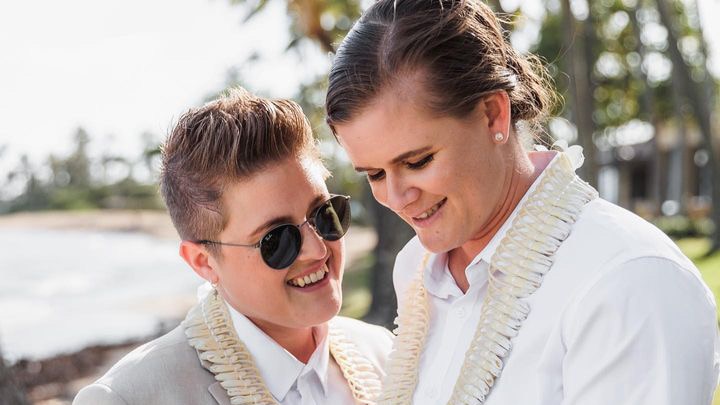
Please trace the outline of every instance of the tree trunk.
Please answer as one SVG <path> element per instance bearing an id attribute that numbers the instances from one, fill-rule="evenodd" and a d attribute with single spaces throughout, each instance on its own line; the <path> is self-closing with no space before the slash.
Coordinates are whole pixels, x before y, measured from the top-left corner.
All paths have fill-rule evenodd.
<path id="1" fill-rule="evenodd" d="M 24 393 L 17 385 L 11 370 L 6 364 L 1 352 L 0 353 L 0 404 L 7 405 L 25 405 L 29 404 Z"/>
<path id="2" fill-rule="evenodd" d="M 565 64 L 569 73 L 571 102 L 573 119 L 578 131 L 578 142 L 582 146 L 585 157 L 585 163 L 580 169 L 581 176 L 593 186 L 597 188 L 597 166 L 595 148 L 593 136 L 595 130 L 592 115 L 594 105 L 590 79 L 593 60 L 588 61 L 585 49 L 593 45 L 587 30 L 583 29 L 583 23 L 576 20 L 570 7 L 570 0 L 561 0 L 562 5 L 565 29 L 564 38 L 566 53 L 566 59 Z M 593 17 L 589 15 L 588 20 Z"/>
<path id="3" fill-rule="evenodd" d="M 363 318 L 367 322 L 384 326 L 391 329 L 397 313 L 397 300 L 393 286 L 392 272 L 397 253 L 414 234 L 411 228 L 393 212 L 377 203 L 370 192 L 370 188 L 366 185 L 364 189 L 366 205 L 369 209 L 374 221 L 374 226 L 378 236 L 378 241 L 374 251 L 375 262 L 372 269 L 371 284 L 372 301 L 369 311 Z"/>
<path id="4" fill-rule="evenodd" d="M 641 35 L 641 27 L 637 18 L 638 9 L 630 9 L 628 13 L 633 31 L 633 35 L 635 39 L 637 46 L 636 50 L 640 56 L 640 66 L 633 70 L 632 74 L 637 80 L 643 84 L 643 89 L 642 96 L 640 100 L 640 118 L 645 120 L 654 126 L 655 133 L 651 141 L 653 153 L 651 159 L 651 185 L 648 193 L 653 203 L 653 215 L 659 215 L 662 202 L 661 183 L 662 160 L 660 154 L 658 139 L 658 123 L 655 111 L 653 90 L 650 88 L 647 76 L 642 68 L 642 63 L 646 57 L 647 51 L 642 42 Z"/>
<path id="5" fill-rule="evenodd" d="M 298 23 L 303 35 L 315 41 L 321 47 L 324 52 L 334 52 L 333 42 L 328 33 L 322 26 L 321 21 L 322 13 L 329 7 L 325 2 L 316 0 L 288 0 L 288 9 L 297 16 Z"/>
<path id="6" fill-rule="evenodd" d="M 676 200 L 679 205 L 679 209 L 678 214 L 687 215 L 687 200 L 685 191 L 687 187 L 685 183 L 687 176 L 687 170 L 686 151 L 688 147 L 687 140 L 687 128 L 685 118 L 685 114 L 682 107 L 683 101 L 683 91 L 680 85 L 682 79 L 678 69 L 673 69 L 671 82 L 673 112 L 677 122 L 676 129 L 678 138 L 670 153 L 671 159 L 671 170 L 668 177 L 669 183 L 667 188 L 669 192 L 667 198 L 669 200 Z"/>
<path id="7" fill-rule="evenodd" d="M 708 89 L 704 89 L 702 85 L 693 80 L 689 68 L 686 64 L 678 47 L 678 37 L 674 28 L 673 19 L 667 0 L 657 0 L 656 2 L 661 21 L 668 33 L 668 50 L 673 66 L 673 70 L 678 72 L 675 77 L 682 82 L 678 84 L 694 113 L 709 155 L 709 168 L 712 185 L 712 193 L 711 216 L 715 225 L 710 252 L 720 250 L 720 173 L 718 169 L 718 161 L 717 150 L 713 144 L 713 138 L 711 116 L 712 97 L 708 95 Z"/>

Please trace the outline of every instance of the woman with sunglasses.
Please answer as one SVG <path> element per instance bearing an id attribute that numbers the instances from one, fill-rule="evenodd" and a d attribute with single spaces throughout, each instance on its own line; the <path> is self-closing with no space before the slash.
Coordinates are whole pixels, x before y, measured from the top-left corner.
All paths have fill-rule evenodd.
<path id="1" fill-rule="evenodd" d="M 73 404 L 189 404 L 373 404 L 380 390 L 384 361 L 391 345 L 391 336 L 387 329 L 336 316 L 341 306 L 345 234 L 350 224 L 349 197 L 328 194 L 325 182 L 328 172 L 320 161 L 309 125 L 298 105 L 286 100 L 265 100 L 238 89 L 219 99 L 183 115 L 162 148 L 163 168 L 159 185 L 170 215 L 181 238 L 180 255 L 197 274 L 209 283 L 179 328 L 131 352 L 105 375 L 79 393 Z"/>
<path id="2" fill-rule="evenodd" d="M 366 174 L 375 198 L 409 223 L 417 234 L 397 256 L 393 279 L 399 302 L 398 329 L 380 404 L 597 405 L 637 405 L 710 404 L 718 375 L 715 301 L 691 262 L 660 231 L 631 213 L 598 198 L 597 192 L 573 173 L 583 163 L 580 148 L 527 153 L 518 136 L 532 133 L 550 108 L 551 92 L 542 65 L 512 48 L 492 11 L 479 0 L 378 0 L 366 11 L 339 46 L 331 69 L 326 103 L 327 121 L 357 170 Z"/>

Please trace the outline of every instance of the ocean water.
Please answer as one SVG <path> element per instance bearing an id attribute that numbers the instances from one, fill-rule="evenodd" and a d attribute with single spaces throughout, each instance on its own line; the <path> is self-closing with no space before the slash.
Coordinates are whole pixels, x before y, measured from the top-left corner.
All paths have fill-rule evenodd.
<path id="1" fill-rule="evenodd" d="M 92 344 L 121 342 L 133 338 L 144 337 L 156 331 L 160 322 L 170 322 L 182 317 L 195 300 L 195 291 L 202 281 L 178 256 L 178 241 L 159 239 L 145 234 L 59 230 L 17 229 L 0 229 L 0 347 L 6 357 L 12 361 L 20 358 L 39 358 L 75 351 Z"/>

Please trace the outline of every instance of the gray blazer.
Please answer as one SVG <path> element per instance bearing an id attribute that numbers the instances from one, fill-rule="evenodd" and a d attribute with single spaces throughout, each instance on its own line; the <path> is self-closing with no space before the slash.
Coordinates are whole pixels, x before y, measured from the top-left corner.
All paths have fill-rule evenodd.
<path id="1" fill-rule="evenodd" d="M 229 397 L 224 389 L 207 368 L 210 364 L 199 359 L 198 352 L 188 344 L 182 325 L 165 335 L 139 347 L 125 356 L 97 381 L 81 390 L 74 399 L 73 405 L 138 405 L 143 404 L 162 405 L 167 404 L 178 405 L 187 404 L 230 405 Z M 392 336 L 386 329 L 348 318 L 338 317 L 335 322 L 340 321 L 346 335 L 368 359 L 373 365 L 379 376 L 384 377 L 384 364 L 392 345 Z"/>

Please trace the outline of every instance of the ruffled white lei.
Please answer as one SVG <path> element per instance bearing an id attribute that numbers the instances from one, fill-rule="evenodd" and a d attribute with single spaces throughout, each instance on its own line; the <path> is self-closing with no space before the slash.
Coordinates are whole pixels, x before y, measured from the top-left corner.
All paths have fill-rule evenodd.
<path id="1" fill-rule="evenodd" d="M 569 234 L 573 225 L 585 204 L 598 197 L 597 191 L 574 174 L 575 170 L 583 163 L 582 149 L 577 146 L 569 147 L 561 144 L 559 149 L 565 149 L 545 170 L 539 184 L 522 206 L 492 258 L 489 270 L 488 292 L 483 303 L 481 316 L 448 404 L 484 404 L 495 381 L 500 375 L 512 347 L 512 340 L 518 333 L 530 310 L 528 303 L 523 300 L 535 292 L 541 285 L 545 274 L 551 269 L 556 251 Z M 411 405 L 418 378 L 419 360 L 429 325 L 429 307 L 423 277 L 429 254 L 425 254 L 421 267 L 409 287 L 407 295 L 398 310 L 396 337 L 389 361 L 386 379 L 379 403 L 386 405 Z"/>
<path id="2" fill-rule="evenodd" d="M 210 363 L 209 369 L 227 392 L 231 404 L 236 405 L 252 404 L 257 405 L 274 405 L 278 404 L 267 388 L 256 366 L 252 356 L 245 345 L 238 337 L 230 320 L 229 314 L 224 302 L 217 292 L 213 290 L 198 304 L 191 309 L 183 323 L 189 344 L 198 351 L 200 359 Z M 352 341 L 348 339 L 340 326 L 331 321 L 328 334 L 330 351 L 348 383 L 354 397 L 360 403 L 370 405 L 374 404 L 381 390 L 381 381 L 372 364 L 356 347 Z"/>

